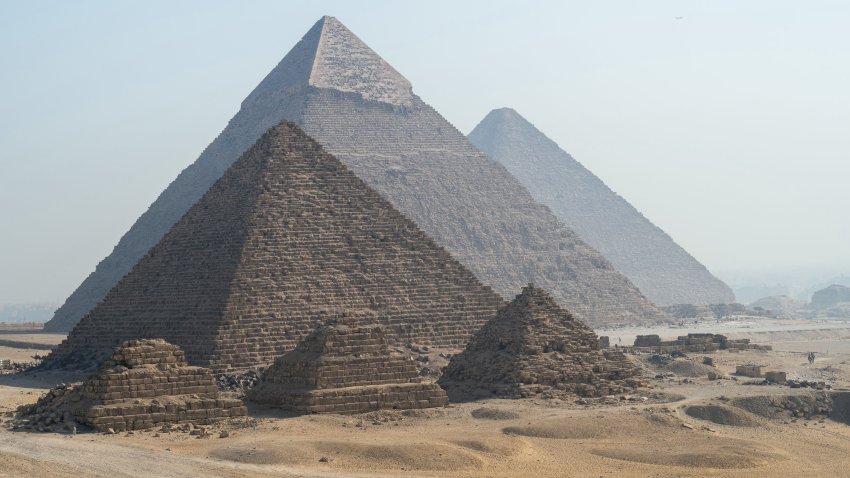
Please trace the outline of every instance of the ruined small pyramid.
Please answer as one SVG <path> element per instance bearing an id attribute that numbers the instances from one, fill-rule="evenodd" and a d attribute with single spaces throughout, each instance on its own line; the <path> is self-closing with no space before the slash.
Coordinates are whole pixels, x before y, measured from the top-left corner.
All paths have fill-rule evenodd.
<path id="1" fill-rule="evenodd" d="M 553 396 L 572 394 L 583 396 L 602 396 L 631 390 L 640 385 L 640 370 L 619 351 L 601 348 L 599 339 L 593 330 L 559 306 L 546 291 L 529 284 L 513 301 L 504 307 L 472 337 L 463 352 L 452 357 L 438 382 L 447 392 L 452 401 L 491 397 L 519 398 L 542 394 Z"/>
<path id="2" fill-rule="evenodd" d="M 394 339 L 459 348 L 504 302 L 411 222 L 293 123 L 283 123 L 270 130 L 234 164 L 112 291 L 74 328 L 67 339 L 49 356 L 48 363 L 68 367 L 83 365 L 125 339 L 162 338 L 183 348 L 189 362 L 222 371 L 271 363 L 314 330 L 318 324 L 337 319 L 383 324 Z"/>
<path id="3" fill-rule="evenodd" d="M 412 409 L 444 406 L 449 402 L 446 393 L 435 383 L 423 382 L 410 358 L 390 351 L 382 326 L 372 325 L 353 326 L 334 324 L 320 327 L 291 351 L 279 358 L 265 373 L 261 382 L 249 391 L 250 399 L 259 403 L 311 413 L 358 413 L 382 409 Z"/>
<path id="4" fill-rule="evenodd" d="M 76 387 L 59 387 L 51 391 L 30 408 L 27 415 L 29 427 L 43 428 L 65 423 L 87 425 L 98 431 L 114 431 L 137 430 L 178 423 L 208 424 L 224 418 L 243 416 L 248 412 L 241 400 L 220 396 L 214 377 L 209 369 L 186 365 L 182 349 L 160 339 L 126 341 L 114 349 L 110 358 L 102 363 L 98 372 Z"/>
<path id="5" fill-rule="evenodd" d="M 585 241 L 600 252 L 638 287 L 645 296 L 659 305 L 732 303 L 735 299 L 732 290 L 663 231 L 519 114 L 510 108 L 501 108 L 490 112 L 468 136 L 471 142 L 510 171 L 530 192 L 536 200 L 546 205 Z"/>
<path id="6" fill-rule="evenodd" d="M 642 295 L 632 283 L 538 202 L 506 169 L 477 150 L 464 135 L 412 91 L 411 83 L 334 17 L 322 17 L 243 101 L 241 107 L 226 127 L 193 164 L 186 168 L 124 235 L 113 251 L 62 305 L 44 328 L 49 331 L 68 331 L 110 291 L 208 189 L 266 131 L 285 120 L 294 122 L 448 251 L 482 281 L 506 298 L 530 280 L 547 288 L 561 304 L 592 324 L 651 322 L 669 318 Z"/>

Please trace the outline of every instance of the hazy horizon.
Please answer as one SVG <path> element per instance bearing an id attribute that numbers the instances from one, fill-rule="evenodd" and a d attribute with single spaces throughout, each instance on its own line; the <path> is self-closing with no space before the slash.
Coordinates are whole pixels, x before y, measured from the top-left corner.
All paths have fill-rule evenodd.
<path id="1" fill-rule="evenodd" d="M 850 112 L 850 64 L 850 3 L 823 1 L 813 6 L 792 2 L 671 1 L 645 2 L 542 2 L 520 8 L 508 2 L 430 3 L 424 6 L 375 1 L 360 8 L 341 2 L 291 6 L 272 2 L 233 3 L 189 1 L 135 4 L 99 2 L 4 3 L 0 24 L 0 50 L 6 63 L 0 84 L 5 112 L 0 129 L 4 150 L 0 180 L 0 214 L 3 233 L 0 251 L 0 304 L 63 301 L 180 171 L 192 163 L 238 109 L 240 102 L 323 14 L 334 15 L 412 82 L 416 93 L 466 134 L 493 108 L 512 107 L 587 167 L 722 279 L 795 270 L 819 270 L 850 274 L 850 227 L 840 204 L 850 204 L 847 186 Z"/>

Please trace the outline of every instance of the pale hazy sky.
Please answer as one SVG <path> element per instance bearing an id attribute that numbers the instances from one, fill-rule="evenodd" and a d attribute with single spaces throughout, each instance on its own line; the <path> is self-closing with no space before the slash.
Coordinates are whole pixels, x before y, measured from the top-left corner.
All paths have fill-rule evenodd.
<path id="1" fill-rule="evenodd" d="M 850 268 L 850 72 L 850 1 L 558 1 L 546 2 L 454 1 L 234 2 L 230 1 L 56 2 L 0 0 L 0 302 L 63 301 L 180 170 L 191 164 L 237 110 L 240 102 L 323 13 L 336 16 L 412 82 L 415 92 L 466 133 L 493 107 L 512 106 L 605 181 L 712 270 L 826 266 Z"/>

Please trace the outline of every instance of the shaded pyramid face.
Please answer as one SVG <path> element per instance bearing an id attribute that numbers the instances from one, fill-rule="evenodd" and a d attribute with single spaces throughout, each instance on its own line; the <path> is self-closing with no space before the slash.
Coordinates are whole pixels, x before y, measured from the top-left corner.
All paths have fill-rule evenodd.
<path id="1" fill-rule="evenodd" d="M 279 358 L 265 373 L 261 382 L 249 391 L 250 400 L 274 406 L 310 412 L 358 413 L 385 408 L 406 409 L 444 406 L 447 402 L 446 394 L 437 384 L 422 382 L 414 361 L 408 357 L 391 352 L 382 327 L 373 325 L 350 326 L 334 324 L 321 326 L 291 351 Z"/>
<path id="2" fill-rule="evenodd" d="M 393 338 L 459 348 L 504 302 L 412 223 L 291 122 L 273 128 L 237 161 L 107 296 L 76 327 L 51 356 L 53 364 L 70 366 L 96 357 L 125 339 L 162 338 L 183 348 L 190 363 L 207 366 L 219 371 L 267 364 L 294 346 L 319 324 L 342 317 L 353 322 L 382 323 Z"/>
<path id="3" fill-rule="evenodd" d="M 470 141 L 488 155 L 502 164 L 529 190 L 536 200 L 546 205 L 585 241 L 604 255 L 616 269 L 624 274 L 651 300 L 660 305 L 732 303 L 735 299 L 731 289 L 712 274 L 662 230 L 653 224 L 630 204 L 512 109 L 505 108 L 491 111 L 469 135 Z"/>
<path id="4" fill-rule="evenodd" d="M 454 402 L 492 396 L 519 398 L 543 393 L 553 396 L 564 394 L 576 394 L 584 396 L 602 396 L 627 391 L 641 385 L 635 378 L 641 371 L 620 352 L 601 348 L 599 339 L 592 329 L 559 306 L 546 291 L 529 284 L 513 301 L 500 309 L 497 315 L 473 335 L 463 352 L 452 357 L 439 381 Z"/>
<path id="5" fill-rule="evenodd" d="M 241 109 L 195 163 L 182 172 L 128 231 L 113 251 L 59 309 L 47 330 L 68 330 L 141 258 L 247 147 L 251 146 L 267 129 L 286 119 L 300 124 L 302 128 L 485 282 L 506 298 L 529 280 L 547 287 L 560 302 L 592 324 L 643 322 L 666 317 L 601 255 L 579 239 L 499 164 L 483 155 L 461 133 L 411 91 L 410 83 L 333 17 L 323 17 L 242 102 Z"/>

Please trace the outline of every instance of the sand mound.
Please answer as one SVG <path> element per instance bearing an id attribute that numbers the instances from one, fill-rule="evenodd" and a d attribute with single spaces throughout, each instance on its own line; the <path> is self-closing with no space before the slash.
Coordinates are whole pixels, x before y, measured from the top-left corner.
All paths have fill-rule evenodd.
<path id="1" fill-rule="evenodd" d="M 209 456 L 229 461 L 259 465 L 283 465 L 316 466 L 322 456 L 330 460 L 324 465 L 331 469 L 360 470 L 372 470 L 376 469 L 395 470 L 446 471 L 476 469 L 481 467 L 483 462 L 473 454 L 471 446 L 469 452 L 446 444 L 424 442 L 407 444 L 366 444 L 329 441 L 318 441 L 281 444 L 277 446 L 260 447 L 248 445 L 237 447 L 232 446 L 211 451 Z"/>
<path id="2" fill-rule="evenodd" d="M 510 445 L 499 443 L 495 443 L 485 440 L 460 440 L 452 442 L 457 445 L 476 452 L 505 456 L 515 455 L 519 448 L 515 445 Z"/>
<path id="3" fill-rule="evenodd" d="M 742 449 L 734 447 L 722 447 L 716 450 L 699 453 L 687 452 L 682 453 L 657 450 L 647 450 L 597 449 L 591 450 L 592 454 L 603 457 L 633 462 L 658 465 L 677 466 L 692 468 L 710 468 L 729 469 L 752 468 L 769 463 L 774 458 L 770 455 L 763 454 L 751 449 Z"/>
<path id="4" fill-rule="evenodd" d="M 642 358 L 642 360 L 648 368 L 657 373 L 672 373 L 678 376 L 685 377 L 703 377 L 707 376 L 709 372 L 719 373 L 719 370 L 711 366 L 705 365 L 688 358 L 673 358 L 667 355 L 653 355 L 647 358 Z"/>
<path id="5" fill-rule="evenodd" d="M 666 414 L 660 413 L 653 413 L 645 418 L 653 425 L 661 427 L 676 428 L 680 428 L 682 424 L 682 421 L 675 417 Z"/>
<path id="6" fill-rule="evenodd" d="M 688 416 L 722 425 L 744 427 L 757 426 L 757 423 L 741 411 L 717 405 L 694 405 L 686 408 L 685 412 Z"/>
<path id="7" fill-rule="evenodd" d="M 731 403 L 736 407 L 762 417 L 773 419 L 781 419 L 792 417 L 810 418 L 817 415 L 828 415 L 832 409 L 832 401 L 828 395 L 813 393 L 806 394 L 779 396 L 758 396 L 737 398 Z"/>
<path id="8" fill-rule="evenodd" d="M 545 423 L 532 424 L 524 426 L 514 426 L 503 428 L 503 433 L 528 437 L 562 439 L 586 439 L 607 438 L 613 435 L 615 431 L 615 427 L 611 424 L 605 422 L 598 419 L 586 418 L 569 418 L 549 421 Z"/>
<path id="9" fill-rule="evenodd" d="M 474 410 L 471 412 L 471 416 L 477 419 L 494 420 L 511 420 L 520 418 L 520 415 L 514 412 L 490 408 L 483 407 Z"/>

